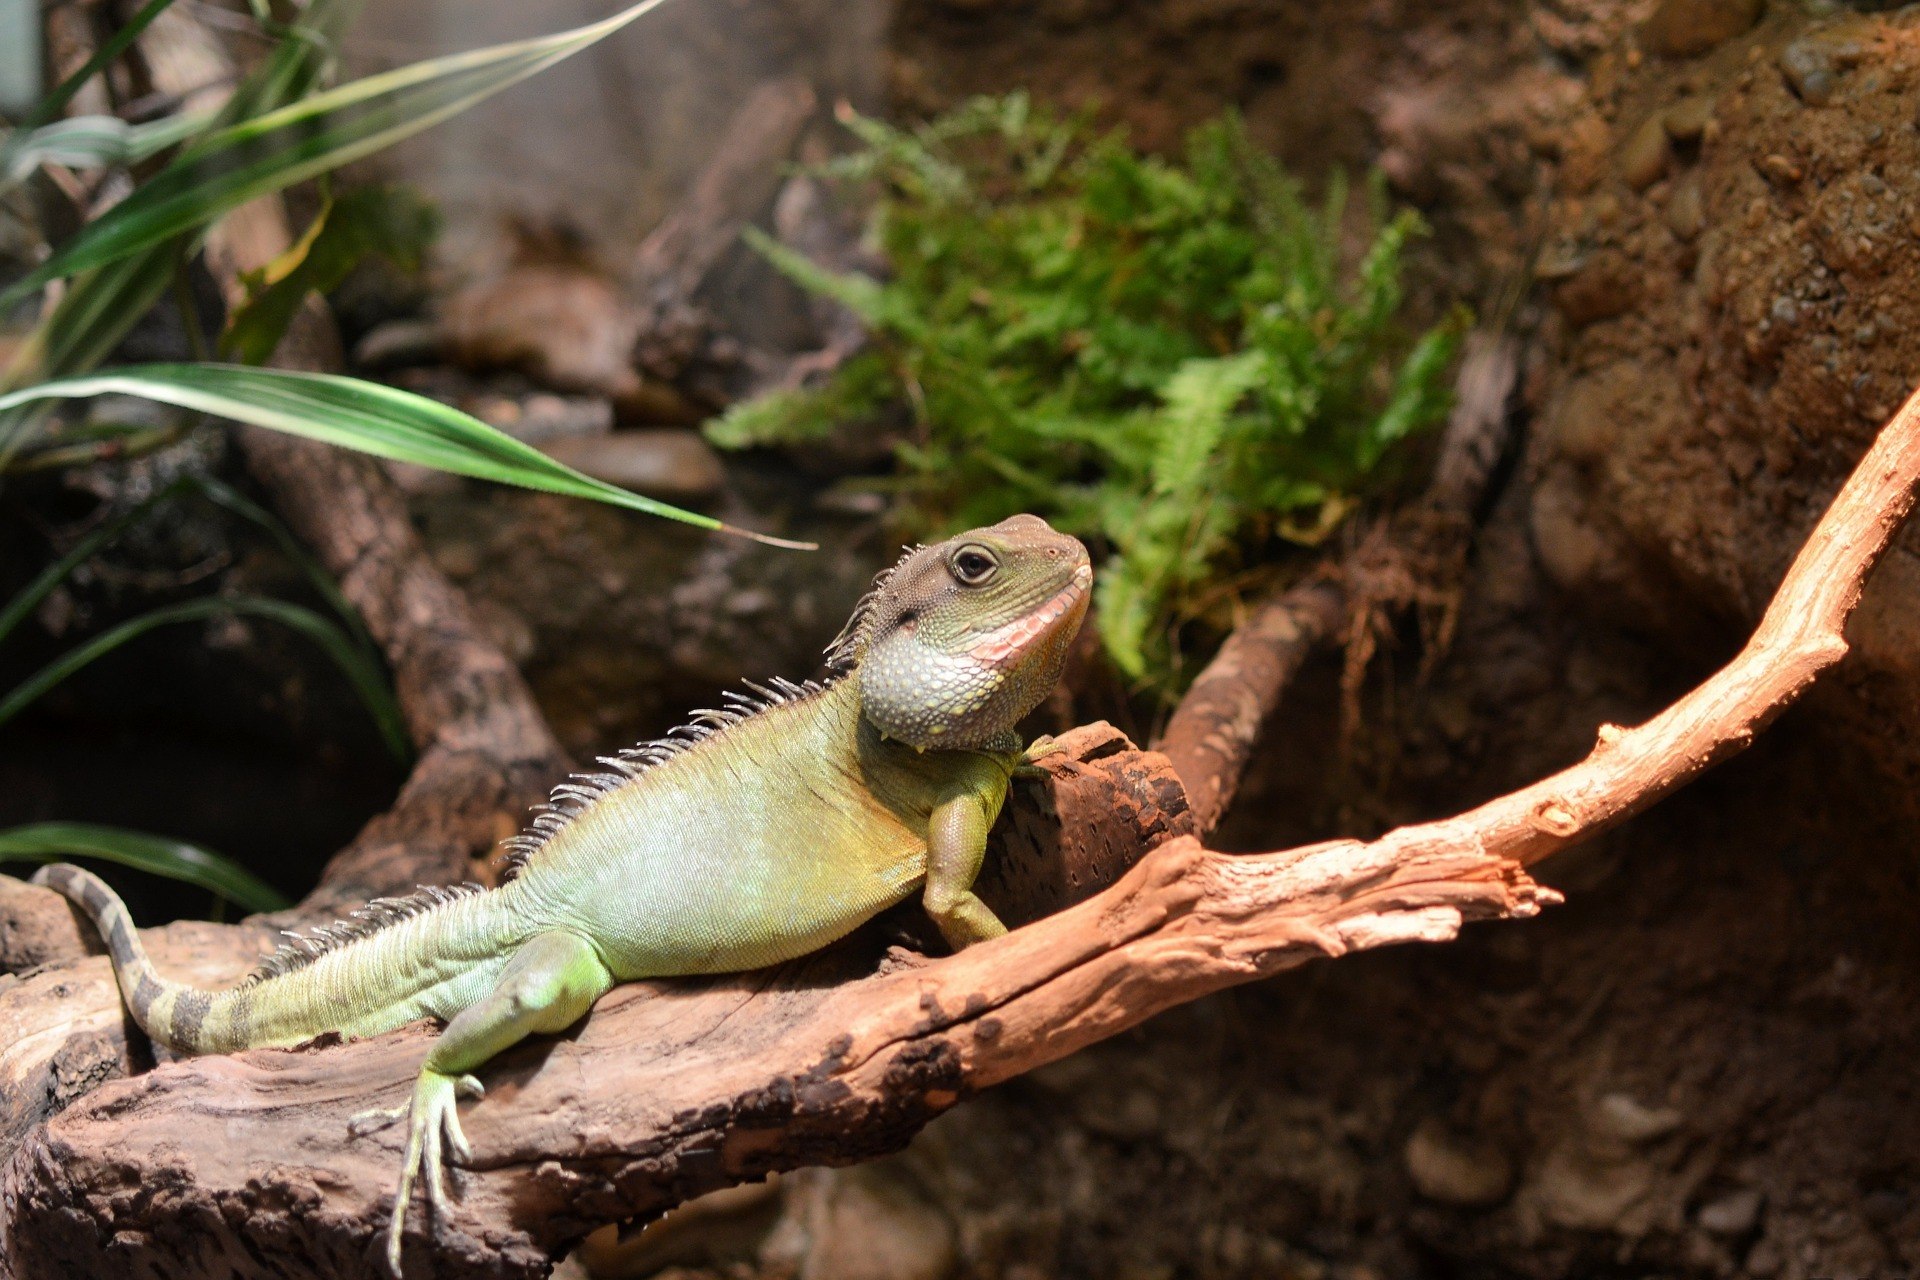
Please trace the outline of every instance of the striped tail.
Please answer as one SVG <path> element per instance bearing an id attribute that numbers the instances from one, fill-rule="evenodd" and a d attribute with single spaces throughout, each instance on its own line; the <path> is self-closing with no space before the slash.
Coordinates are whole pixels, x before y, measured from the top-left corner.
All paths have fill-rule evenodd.
<path id="1" fill-rule="evenodd" d="M 70 864 L 45 865 L 32 878 L 32 882 L 55 890 L 84 910 L 108 946 L 118 986 L 135 1021 L 148 1035 L 179 1051 L 194 1053 L 234 1048 L 201 1033 L 215 1002 L 228 997 L 228 993 L 213 993 L 161 978 L 148 958 L 124 903 L 115 892 L 94 874 Z"/>

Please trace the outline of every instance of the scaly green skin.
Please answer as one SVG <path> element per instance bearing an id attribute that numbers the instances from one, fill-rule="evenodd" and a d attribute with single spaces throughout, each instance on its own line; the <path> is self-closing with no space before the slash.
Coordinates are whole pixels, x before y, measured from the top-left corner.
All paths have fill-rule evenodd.
<path id="1" fill-rule="evenodd" d="M 517 848 L 524 859 L 517 876 L 493 891 L 428 891 L 412 899 L 374 904 L 357 924 L 336 927 L 290 946 L 239 987 L 209 993 L 158 977 L 120 900 L 92 874 L 71 866 L 45 867 L 36 878 L 82 905 L 108 941 L 120 987 L 137 1022 L 153 1037 L 187 1053 L 294 1044 L 324 1032 L 372 1036 L 427 1016 L 445 1020 L 406 1105 L 380 1117 L 409 1120 L 409 1144 L 387 1238 L 388 1266 L 398 1275 L 404 1215 L 416 1176 L 424 1175 L 430 1203 L 442 1204 L 442 1149 L 468 1156 L 454 1102 L 482 1091 L 472 1071 L 529 1034 L 564 1030 L 617 981 L 759 968 L 817 950 L 921 888 L 925 908 L 956 949 L 1006 931 L 971 888 L 1012 774 L 1025 760 L 1013 726 L 1051 690 L 1086 609 L 1091 576 L 1084 547 L 1033 516 L 1020 516 L 911 553 L 879 580 L 828 654 L 835 676 L 821 686 L 778 683 L 679 734 L 606 761 L 615 771 L 570 782 Z"/>

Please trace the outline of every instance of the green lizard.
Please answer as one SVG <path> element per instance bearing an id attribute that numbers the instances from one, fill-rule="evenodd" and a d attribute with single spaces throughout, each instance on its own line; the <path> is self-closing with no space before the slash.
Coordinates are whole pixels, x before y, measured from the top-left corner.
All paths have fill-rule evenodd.
<path id="1" fill-rule="evenodd" d="M 756 969 L 820 949 L 921 887 L 924 908 L 956 949 L 1006 931 L 971 888 L 1013 772 L 1044 749 L 1022 752 L 1014 725 L 1049 693 L 1087 609 L 1091 572 L 1084 546 L 1026 514 L 908 553 L 876 582 L 829 650 L 825 681 L 757 686 L 667 737 L 604 759 L 611 771 L 572 778 L 511 845 L 516 869 L 498 889 L 435 889 L 371 904 L 349 921 L 297 937 L 236 988 L 209 992 L 160 978 L 147 958 L 122 901 L 91 873 L 64 864 L 44 868 L 34 877 L 81 905 L 107 940 L 118 982 L 135 1020 L 149 1035 L 185 1053 L 293 1045 L 328 1031 L 370 1037 L 427 1016 L 445 1020 L 405 1105 L 370 1117 L 409 1121 L 407 1149 L 386 1238 L 387 1266 L 398 1275 L 405 1215 L 417 1177 L 436 1213 L 444 1204 L 442 1151 L 468 1158 L 455 1102 L 483 1092 L 472 1072 L 526 1035 L 564 1030 L 618 981 Z"/>

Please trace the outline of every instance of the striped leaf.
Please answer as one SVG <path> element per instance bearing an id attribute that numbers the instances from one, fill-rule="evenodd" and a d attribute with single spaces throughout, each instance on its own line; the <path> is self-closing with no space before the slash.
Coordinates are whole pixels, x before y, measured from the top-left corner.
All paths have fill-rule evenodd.
<path id="1" fill-rule="evenodd" d="M 119 204 L 83 228 L 47 261 L 0 295 L 0 309 L 53 280 L 97 268 L 200 227 L 248 201 L 333 170 L 418 133 L 622 29 L 664 0 L 642 0 L 605 19 L 562 33 L 429 60 L 345 84 L 202 135 L 177 159 Z"/>
<path id="2" fill-rule="evenodd" d="M 599 501 L 709 529 L 739 534 L 770 545 L 814 550 L 814 544 L 788 541 L 730 526 L 712 517 L 675 507 L 590 477 L 450 406 L 403 390 L 343 376 L 215 364 L 151 364 L 34 385 L 0 397 L 0 414 L 42 399 L 80 398 L 109 393 L 134 395 L 395 460 L 487 480 Z"/>

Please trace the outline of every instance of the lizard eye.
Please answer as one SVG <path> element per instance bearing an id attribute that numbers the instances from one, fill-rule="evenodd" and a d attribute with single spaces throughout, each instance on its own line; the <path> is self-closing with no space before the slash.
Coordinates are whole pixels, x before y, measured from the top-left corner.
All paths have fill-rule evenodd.
<path id="1" fill-rule="evenodd" d="M 981 586 L 992 577 L 999 565 L 990 552 L 976 545 L 962 547 L 952 558 L 951 569 L 957 579 L 966 586 Z"/>

